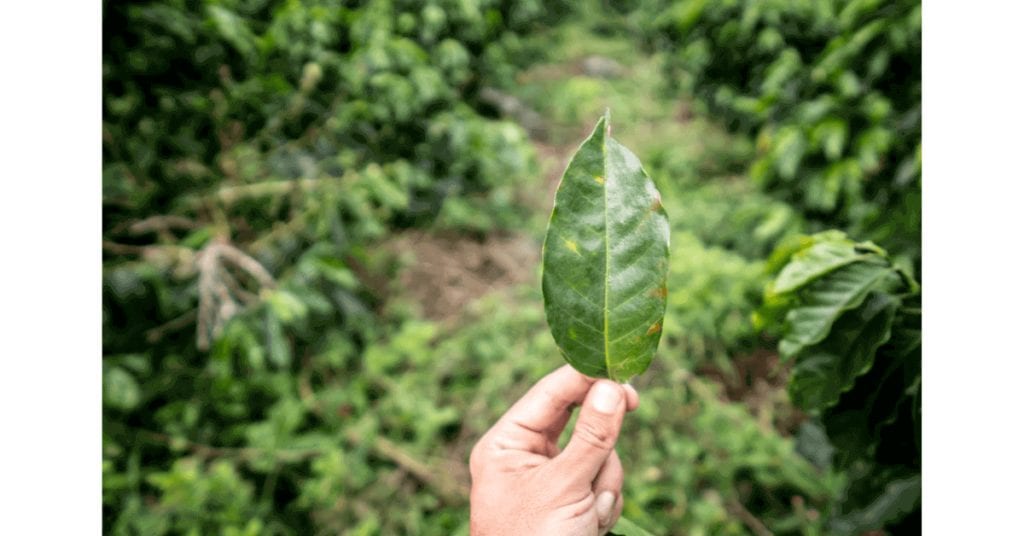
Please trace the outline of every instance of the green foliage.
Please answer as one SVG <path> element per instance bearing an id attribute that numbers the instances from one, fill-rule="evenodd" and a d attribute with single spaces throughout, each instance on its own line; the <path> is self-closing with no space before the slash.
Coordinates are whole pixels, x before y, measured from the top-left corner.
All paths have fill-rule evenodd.
<path id="1" fill-rule="evenodd" d="M 423 317 L 416 299 L 445 291 L 434 281 L 407 280 L 405 236 L 481 241 L 512 231 L 539 250 L 546 205 L 537 153 L 559 169 L 588 125 L 578 124 L 609 107 L 622 119 L 615 136 L 639 155 L 672 215 L 664 336 L 651 371 L 634 379 L 643 403 L 627 420 L 618 446 L 627 473 L 625 515 L 658 534 L 749 534 L 759 523 L 775 534 L 851 533 L 877 527 L 917 504 L 914 462 L 900 457 L 918 445 L 919 385 L 908 402 L 899 396 L 904 375 L 913 377 L 913 350 L 882 371 L 879 356 L 914 338 L 911 296 L 900 296 L 887 340 L 874 352 L 873 366 L 834 405 L 803 425 L 774 374 L 742 369 L 746 356 L 765 356 L 801 288 L 756 317 L 768 274 L 780 271 L 792 249 L 764 262 L 770 250 L 823 219 L 792 194 L 799 182 L 755 185 L 740 174 L 758 154 L 755 140 L 728 133 L 682 93 L 664 94 L 665 61 L 679 66 L 678 49 L 646 55 L 627 32 L 651 24 L 644 0 L 615 6 L 627 18 L 608 17 L 594 1 L 567 18 L 568 3 L 495 0 L 381 1 L 172 0 L 104 4 L 103 508 L 106 532 L 120 534 L 467 534 L 465 461 L 473 444 L 510 404 L 559 362 L 535 281 L 520 288 L 501 285 L 440 321 Z M 541 117 L 546 137 L 529 140 L 520 126 L 498 118 L 486 88 L 499 88 Z M 597 77 L 580 67 L 591 54 L 618 61 L 619 72 Z M 811 369 L 801 403 L 830 399 Z M 839 309 L 808 324 L 835 330 L 854 309 Z M 828 335 L 789 338 L 811 349 L 830 341 Z M 847 159 L 858 127 L 850 123 L 841 158 Z M 537 267 L 513 254 L 511 263 L 536 276 Z M 888 262 L 857 261 L 836 268 L 885 266 Z M 909 230 L 893 226 L 893 237 L 915 242 Z"/>
<path id="2" fill-rule="evenodd" d="M 105 5 L 104 194 L 110 221 L 138 215 L 155 205 L 201 203 L 198 199 L 179 199 L 219 185 L 222 200 L 237 203 L 268 191 L 254 185 L 264 183 L 297 186 L 315 196 L 337 196 L 341 179 L 349 206 L 337 215 L 345 234 L 379 235 L 385 222 L 404 224 L 428 221 L 447 208 L 446 201 L 457 196 L 484 215 L 509 211 L 480 210 L 492 203 L 507 209 L 508 186 L 530 174 L 530 154 L 521 130 L 503 122 L 485 119 L 464 103 L 473 101 L 472 83 L 485 74 L 486 57 L 503 47 L 501 37 L 536 20 L 537 6 L 483 1 L 445 10 L 440 5 L 379 1 L 356 9 L 328 0 L 314 2 L 215 4 L 196 10 L 185 2 Z M 455 224 L 467 223 L 453 208 Z M 485 217 L 474 225 L 498 224 Z M 194 205 L 190 211 L 213 209 Z"/>
<path id="3" fill-rule="evenodd" d="M 379 283 L 393 275 L 394 258 L 376 246 L 390 233 L 409 226 L 434 226 L 483 231 L 521 221 L 523 210 L 514 194 L 537 176 L 531 148 L 520 126 L 488 117 L 474 108 L 477 86 L 491 76 L 491 59 L 501 58 L 505 70 L 527 57 L 516 36 L 550 15 L 539 2 L 375 2 L 356 7 L 330 0 L 172 2 L 104 3 L 104 279 L 104 516 L 107 529 L 114 534 L 306 534 L 322 530 L 355 533 L 449 533 L 463 522 L 461 489 L 453 478 L 393 502 L 393 487 L 374 487 L 379 477 L 392 479 L 396 486 L 416 486 L 405 473 L 428 465 L 459 428 L 457 406 L 412 388 L 410 396 L 390 397 L 391 373 L 421 361 L 423 345 L 436 341 L 437 328 L 382 311 L 388 296 Z M 435 402 L 420 405 L 415 393 Z M 447 380 L 433 375 L 434 388 Z"/>
<path id="4" fill-rule="evenodd" d="M 613 536 L 651 536 L 651 534 L 626 518 L 621 517 L 612 529 L 610 533 Z"/>
<path id="5" fill-rule="evenodd" d="M 544 245 L 543 266 L 543 288 L 545 307 L 552 334 L 564 358 L 583 374 L 623 381 L 646 370 L 660 342 L 667 293 L 666 278 L 668 267 L 669 228 L 661 197 L 635 155 L 610 136 L 609 116 L 607 112 L 573 156 L 559 184 Z"/>
<path id="6" fill-rule="evenodd" d="M 837 469 L 847 471 L 851 482 L 829 527 L 834 534 L 857 534 L 886 525 L 899 534 L 920 523 L 920 405 L 921 377 L 920 286 L 904 271 L 894 266 L 885 251 L 870 243 L 856 243 L 835 231 L 803 238 L 779 249 L 774 262 L 782 268 L 766 293 L 766 315 L 776 318 L 785 315 L 785 332 L 779 347 L 781 355 L 793 363 L 788 390 L 795 405 L 815 416 L 815 424 L 826 433 L 833 446 L 826 449 L 820 445 L 808 451 L 829 451 L 823 459 L 833 458 Z"/>
<path id="7" fill-rule="evenodd" d="M 650 171 L 663 195 L 662 199 L 668 213 L 672 215 L 668 284 L 669 291 L 664 329 L 663 346 L 664 350 L 687 356 L 696 366 L 710 362 L 723 369 L 729 369 L 731 356 L 752 352 L 763 346 L 764 335 L 776 335 L 780 327 L 757 321 L 755 314 L 762 302 L 763 289 L 768 281 L 763 258 L 778 242 L 797 235 L 805 226 L 803 219 L 788 205 L 760 193 L 748 183 L 732 178 L 702 181 L 686 178 L 686 172 L 661 159 L 655 159 Z"/>
<path id="8" fill-rule="evenodd" d="M 758 332 L 753 322 L 753 315 L 760 303 L 763 286 L 766 282 L 763 263 L 747 260 L 730 250 L 706 245 L 690 233 L 679 231 L 672 234 L 672 249 L 668 279 L 669 291 L 666 309 L 663 352 L 672 352 L 688 358 L 695 366 L 710 361 L 724 367 L 729 367 L 729 356 L 736 352 L 757 348 Z"/>
<path id="9" fill-rule="evenodd" d="M 918 256 L 920 240 L 921 108 L 921 10 L 919 1 L 880 2 L 876 0 L 727 1 L 686 0 L 675 2 L 652 1 L 641 5 L 652 44 L 672 52 L 669 72 L 679 88 L 692 88 L 713 115 L 737 131 L 756 134 L 757 155 L 750 167 L 750 177 L 772 194 L 796 205 L 804 212 L 830 226 L 848 226 L 855 234 L 867 234 L 905 255 Z"/>
<path id="10" fill-rule="evenodd" d="M 643 398 L 640 408 L 626 420 L 619 445 L 627 471 L 624 494 L 627 499 L 623 515 L 655 533 L 744 535 L 749 533 L 738 506 L 744 504 L 776 534 L 816 534 L 823 529 L 823 519 L 816 513 L 826 509 L 840 482 L 835 475 L 812 466 L 797 450 L 793 440 L 782 436 L 771 426 L 773 408 L 764 407 L 766 421 L 756 418 L 744 403 L 724 401 L 720 386 L 686 372 L 689 366 L 684 357 L 663 351 L 638 386 Z"/>

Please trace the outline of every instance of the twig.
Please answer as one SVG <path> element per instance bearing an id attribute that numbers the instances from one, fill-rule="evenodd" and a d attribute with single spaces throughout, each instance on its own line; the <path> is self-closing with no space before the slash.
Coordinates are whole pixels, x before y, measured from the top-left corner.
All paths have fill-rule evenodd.
<path id="1" fill-rule="evenodd" d="M 140 255 L 144 254 L 147 248 L 154 247 L 152 246 L 144 246 L 121 244 L 110 241 L 104 240 L 102 244 L 103 251 L 107 251 L 116 255 Z"/>
<path id="2" fill-rule="evenodd" d="M 772 536 L 773 534 L 764 524 L 738 501 L 735 499 L 728 499 L 728 509 L 735 515 L 757 536 Z"/>
<path id="3" fill-rule="evenodd" d="M 102 243 L 103 250 L 120 255 L 132 255 L 145 256 L 156 253 L 163 252 L 176 252 L 182 250 L 193 251 L 182 246 L 166 244 L 135 245 L 116 243 L 105 239 Z"/>
<path id="4" fill-rule="evenodd" d="M 230 205 L 244 199 L 254 198 L 285 194 L 296 191 L 310 191 L 323 184 L 331 182 L 340 182 L 339 178 L 329 178 L 325 179 L 307 179 L 268 181 L 242 185 L 221 187 L 214 195 L 216 199 L 226 205 Z"/>
<path id="5" fill-rule="evenodd" d="M 258 301 L 258 297 L 254 294 L 244 289 L 240 284 L 236 278 L 231 276 L 226 269 L 222 268 L 222 273 L 226 274 L 221 280 L 230 292 L 230 296 L 238 298 L 238 300 L 248 305 L 250 305 Z"/>
<path id="6" fill-rule="evenodd" d="M 237 248 L 229 244 L 222 243 L 212 245 L 216 254 L 245 271 L 255 278 L 262 286 L 269 288 L 275 287 L 276 283 L 273 278 L 269 273 L 260 263 Z"/>
<path id="7" fill-rule="evenodd" d="M 150 329 L 145 332 L 146 340 L 151 344 L 155 343 L 162 339 L 166 334 L 186 327 L 196 319 L 197 315 L 197 310 L 193 309 L 159 326 Z"/>
<path id="8" fill-rule="evenodd" d="M 173 229 L 186 230 L 194 229 L 199 226 L 196 222 L 184 217 L 172 215 L 155 215 L 127 224 L 127 230 L 130 234 L 139 235 L 154 232 L 168 231 Z M 119 232 L 125 229 L 123 225 L 114 229 L 114 232 Z"/>
<path id="9" fill-rule="evenodd" d="M 269 232 L 257 238 L 248 245 L 248 249 L 256 254 L 266 252 L 278 239 L 292 235 L 298 234 L 307 223 L 305 215 L 300 215 L 291 219 L 284 223 L 276 223 Z"/>

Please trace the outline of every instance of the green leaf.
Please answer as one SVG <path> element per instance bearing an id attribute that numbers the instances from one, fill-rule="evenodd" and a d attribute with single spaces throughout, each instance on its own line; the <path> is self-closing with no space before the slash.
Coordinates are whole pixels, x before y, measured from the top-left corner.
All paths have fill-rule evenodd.
<path id="1" fill-rule="evenodd" d="M 138 406 L 141 400 L 141 390 L 133 375 L 121 367 L 112 367 L 104 372 L 103 385 L 103 399 L 106 406 L 122 410 L 131 410 Z"/>
<path id="2" fill-rule="evenodd" d="M 843 233 L 836 231 L 827 231 L 804 239 L 807 243 L 805 247 L 794 253 L 789 262 L 778 275 L 771 289 L 772 294 L 779 295 L 794 291 L 827 274 L 850 263 L 870 258 L 874 254 L 884 254 L 883 250 L 868 242 L 858 244 L 847 238 Z"/>
<path id="3" fill-rule="evenodd" d="M 611 529 L 610 536 L 653 536 L 651 533 L 640 527 L 631 521 L 624 517 L 620 517 L 615 526 Z"/>
<path id="4" fill-rule="evenodd" d="M 835 161 L 840 157 L 848 136 L 848 127 L 846 122 L 840 119 L 833 118 L 824 121 L 817 125 L 812 132 L 812 139 L 816 145 L 821 147 L 826 157 L 830 161 Z"/>
<path id="5" fill-rule="evenodd" d="M 284 367 L 290 364 L 292 357 L 291 349 L 283 329 L 282 323 L 272 310 L 268 309 L 265 315 L 267 344 L 269 351 L 269 359 L 272 364 L 278 367 Z"/>
<path id="6" fill-rule="evenodd" d="M 867 506 L 860 510 L 852 512 L 836 518 L 830 523 L 830 533 L 838 535 L 848 535 L 859 534 L 882 527 L 887 523 L 900 519 L 913 511 L 920 505 L 921 493 L 921 477 L 917 475 L 912 477 L 894 480 L 888 483 L 883 493 Z"/>
<path id="7" fill-rule="evenodd" d="M 646 370 L 659 344 L 667 294 L 669 224 L 658 191 L 634 154 L 610 137 L 607 113 L 577 151 L 562 177 L 556 197 L 543 249 L 543 291 L 547 318 L 552 334 L 566 361 L 585 375 L 623 381 Z"/>
<path id="8" fill-rule="evenodd" d="M 208 5 L 207 12 L 209 17 L 220 36 L 244 56 L 251 57 L 256 53 L 256 40 L 245 20 L 232 10 L 216 5 Z"/>
<path id="9" fill-rule="evenodd" d="M 877 287 L 887 277 L 900 277 L 888 266 L 864 262 L 856 262 L 812 282 L 802 294 L 801 306 L 790 310 L 786 317 L 787 325 L 787 332 L 779 347 L 781 355 L 787 358 L 797 354 L 808 346 L 820 342 L 828 335 L 833 323 L 841 313 L 860 305 L 869 291 Z"/>
<path id="10" fill-rule="evenodd" d="M 877 349 L 889 339 L 894 315 L 899 303 L 897 299 L 887 294 L 871 293 L 862 305 L 843 314 L 833 326 L 829 335 L 824 341 L 803 351 L 798 357 L 790 380 L 789 391 L 794 404 L 805 410 L 819 410 L 835 405 L 842 393 L 852 388 L 856 378 L 871 368 Z"/>

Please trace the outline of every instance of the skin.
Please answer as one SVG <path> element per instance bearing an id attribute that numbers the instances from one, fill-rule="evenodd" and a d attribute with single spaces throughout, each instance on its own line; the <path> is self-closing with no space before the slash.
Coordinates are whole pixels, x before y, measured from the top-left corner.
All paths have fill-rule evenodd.
<path id="1" fill-rule="evenodd" d="M 489 536 L 555 534 L 570 536 L 604 535 L 614 525 L 622 511 L 623 468 L 614 448 L 626 412 L 636 409 L 639 403 L 638 393 L 630 386 L 587 377 L 564 365 L 539 381 L 479 440 L 470 457 L 472 484 L 470 503 L 471 536 Z M 558 449 L 558 439 L 576 406 L 582 407 L 573 432 L 564 450 Z"/>

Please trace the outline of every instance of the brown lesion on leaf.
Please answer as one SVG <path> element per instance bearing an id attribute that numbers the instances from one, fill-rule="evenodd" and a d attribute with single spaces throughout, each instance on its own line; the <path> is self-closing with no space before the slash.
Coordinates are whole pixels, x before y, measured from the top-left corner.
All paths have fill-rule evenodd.
<path id="1" fill-rule="evenodd" d="M 661 331 L 662 327 L 660 320 L 649 327 L 646 334 L 649 336 L 657 333 Z"/>
<path id="2" fill-rule="evenodd" d="M 654 199 L 650 207 L 650 211 L 655 212 L 661 210 L 662 206 L 660 195 L 655 194 Z"/>
<path id="3" fill-rule="evenodd" d="M 663 285 L 658 287 L 654 288 L 650 291 L 649 295 L 654 298 L 663 299 L 667 297 L 668 292 L 666 286 Z"/>

